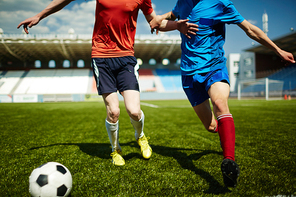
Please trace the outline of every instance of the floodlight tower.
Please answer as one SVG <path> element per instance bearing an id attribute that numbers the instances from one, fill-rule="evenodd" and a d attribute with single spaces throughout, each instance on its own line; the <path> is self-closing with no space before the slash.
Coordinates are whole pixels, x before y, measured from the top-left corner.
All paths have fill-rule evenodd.
<path id="1" fill-rule="evenodd" d="M 3 29 L 1 27 L 0 30 L 0 39 L 4 33 Z"/>
<path id="2" fill-rule="evenodd" d="M 263 27 L 263 31 L 267 36 L 268 28 L 268 16 L 266 12 L 264 12 L 264 14 L 262 16 Z"/>

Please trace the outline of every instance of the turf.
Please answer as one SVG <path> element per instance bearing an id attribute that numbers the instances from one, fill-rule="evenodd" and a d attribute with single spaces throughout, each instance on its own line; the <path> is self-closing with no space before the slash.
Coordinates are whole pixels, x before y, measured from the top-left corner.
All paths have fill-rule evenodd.
<path id="1" fill-rule="evenodd" d="M 1 196 L 30 196 L 28 191 L 29 183 L 29 176 L 33 169 L 49 161 L 55 161 L 63 164 L 72 172 L 73 182 L 72 197 L 112 196 L 271 196 L 282 195 L 291 196 L 296 195 L 296 134 L 295 129 L 296 101 L 230 100 L 229 104 L 236 126 L 236 161 L 240 165 L 241 173 L 238 185 L 235 189 L 224 187 L 220 166 L 223 158 L 218 135 L 207 132 L 186 100 L 176 101 L 144 101 L 142 108 L 145 114 L 145 134 L 150 137 L 150 143 L 154 153 L 149 161 L 142 159 L 139 148 L 134 139 L 134 133 L 123 104 L 120 103 L 121 112 L 120 121 L 120 142 L 126 162 L 124 167 L 116 167 L 112 165 L 110 156 L 111 150 L 104 122 L 106 114 L 104 104 L 99 102 L 56 103 L 8 104 L 4 103 L 0 104 L 0 167 L 0 184 Z M 146 104 L 151 104 L 158 107 L 151 107 Z"/>

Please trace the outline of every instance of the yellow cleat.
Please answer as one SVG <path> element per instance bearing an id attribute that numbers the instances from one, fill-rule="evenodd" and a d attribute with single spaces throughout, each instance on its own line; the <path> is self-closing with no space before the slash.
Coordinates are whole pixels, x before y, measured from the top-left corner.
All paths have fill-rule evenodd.
<path id="1" fill-rule="evenodd" d="M 121 155 L 121 150 L 115 150 L 115 151 L 111 153 L 112 159 L 112 163 L 117 166 L 121 166 L 125 165 L 125 161 Z"/>
<path id="2" fill-rule="evenodd" d="M 148 143 L 148 139 L 150 138 L 146 138 L 145 135 L 143 137 L 139 138 L 137 142 L 138 142 L 138 143 L 141 148 L 141 153 L 142 155 L 145 159 L 149 159 L 150 158 L 152 154 L 152 150 Z"/>

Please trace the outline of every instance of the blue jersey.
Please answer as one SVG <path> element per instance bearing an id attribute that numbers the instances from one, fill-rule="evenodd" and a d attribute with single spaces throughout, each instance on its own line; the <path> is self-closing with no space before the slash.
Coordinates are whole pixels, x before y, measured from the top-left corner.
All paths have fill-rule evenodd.
<path id="1" fill-rule="evenodd" d="M 182 41 L 181 48 L 182 52 L 181 59 L 181 71 L 182 75 L 193 75 L 196 73 L 206 73 L 226 66 L 226 59 L 224 56 L 224 51 L 223 46 L 225 42 L 225 24 L 240 24 L 244 19 L 235 8 L 233 4 L 230 0 L 178 0 L 172 12 L 179 19 L 189 19 L 189 23 L 194 23 L 199 25 L 199 30 L 196 35 L 190 35 L 192 39 L 188 39 L 185 35 L 181 33 Z"/>

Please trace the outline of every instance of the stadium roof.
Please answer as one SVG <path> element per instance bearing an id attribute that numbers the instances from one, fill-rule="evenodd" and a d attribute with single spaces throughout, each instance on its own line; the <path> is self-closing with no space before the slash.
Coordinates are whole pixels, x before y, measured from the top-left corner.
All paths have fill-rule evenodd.
<path id="1" fill-rule="evenodd" d="M 11 61 L 31 62 L 35 62 L 35 60 L 47 61 L 53 60 L 58 61 L 68 60 L 76 62 L 80 59 L 86 60 L 90 60 L 91 56 L 91 35 L 60 34 L 56 35 L 51 34 L 31 35 L 24 34 L 12 35 L 0 34 L 0 38 L 1 42 L 0 47 L 0 63 L 3 63 Z M 154 58 L 158 64 L 165 58 L 169 59 L 171 63 L 175 63 L 181 56 L 181 51 L 180 46 L 181 40 L 179 35 L 171 35 L 161 34 L 159 35 L 137 35 L 135 39 L 135 57 L 142 59 L 143 63 L 148 63 L 150 59 Z"/>
<path id="2" fill-rule="evenodd" d="M 293 53 L 294 56 L 296 56 L 296 32 L 294 32 L 284 36 L 277 39 L 274 39 L 273 42 L 279 46 L 282 49 L 289 52 Z M 245 50 L 246 51 L 262 54 L 274 54 L 274 52 L 273 51 L 269 49 L 264 46 L 260 45 L 258 45 Z"/>
<path id="3" fill-rule="evenodd" d="M 50 34 L 30 35 L 24 34 L 2 34 L 0 31 L 0 68 L 2 64 L 6 64 L 10 62 L 23 62 L 24 64 L 27 62 L 35 62 L 35 60 L 39 60 L 43 62 L 48 62 L 52 60 L 59 62 L 66 60 L 76 62 L 81 59 L 85 61 L 90 61 L 91 55 L 91 35 L 67 34 L 56 34 L 58 35 Z M 161 34 L 159 35 L 136 35 L 135 42 L 135 57 L 142 59 L 143 63 L 147 65 L 150 59 L 155 59 L 157 63 L 161 63 L 163 59 L 168 58 L 171 63 L 175 63 L 181 56 L 181 51 L 180 46 L 181 40 L 179 35 L 173 35 Z M 273 40 L 279 47 L 287 51 L 292 52 L 296 57 L 296 32 L 292 33 L 277 39 Z M 261 45 L 258 45 L 247 49 L 245 51 L 253 52 L 261 54 L 274 54 L 271 50 Z"/>

